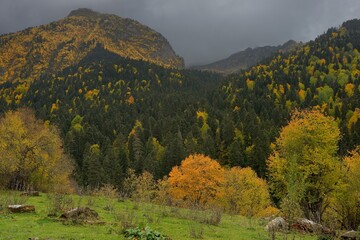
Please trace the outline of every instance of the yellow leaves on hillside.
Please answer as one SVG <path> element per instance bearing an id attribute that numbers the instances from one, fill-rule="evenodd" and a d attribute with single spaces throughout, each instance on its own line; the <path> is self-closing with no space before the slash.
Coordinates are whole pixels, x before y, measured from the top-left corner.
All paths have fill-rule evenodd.
<path id="1" fill-rule="evenodd" d="M 72 167 L 69 161 L 63 152 L 61 139 L 54 128 L 37 120 L 34 115 L 30 110 L 22 109 L 15 112 L 9 112 L 5 114 L 5 117 L 0 120 L 0 155 L 2 156 L 0 160 L 0 187 L 6 187 L 12 189 L 21 189 L 33 188 L 39 190 L 46 191 L 51 190 L 66 191 L 70 191 L 70 184 L 69 177 L 72 171 Z"/>
<path id="2" fill-rule="evenodd" d="M 270 207 L 271 205 L 270 197 L 265 180 L 258 178 L 255 172 L 249 167 L 245 168 L 234 167 L 226 171 L 225 178 L 224 192 L 222 200 L 227 210 L 232 213 L 251 217 L 262 213 L 265 209 Z"/>
<path id="3" fill-rule="evenodd" d="M 347 83 L 349 84 L 346 84 L 344 90 L 347 96 L 350 97 L 354 94 L 355 85 L 351 83 Z"/>
<path id="4" fill-rule="evenodd" d="M 315 68 L 315 66 L 309 65 L 311 66 L 307 66 L 306 69 L 309 75 L 312 76 L 313 76 Z"/>
<path id="5" fill-rule="evenodd" d="M 208 114 L 204 111 L 198 111 L 196 112 L 197 116 L 197 119 L 199 119 L 203 121 L 204 122 L 206 122 L 208 118 Z"/>
<path id="6" fill-rule="evenodd" d="M 191 155 L 182 161 L 181 166 L 175 167 L 172 170 L 169 174 L 170 193 L 174 200 L 179 201 L 179 202 L 188 206 L 205 206 L 214 202 L 218 198 L 221 193 L 221 187 L 224 182 L 224 172 L 219 163 L 206 156 L 199 154 Z"/>
<path id="7" fill-rule="evenodd" d="M 302 89 L 301 88 L 298 92 L 299 97 L 302 102 L 305 100 L 306 96 L 306 91 L 305 91 Z"/>
<path id="8" fill-rule="evenodd" d="M 300 112 L 296 110 L 293 114 L 290 123 L 282 129 L 279 137 L 276 141 L 276 147 L 274 152 L 269 158 L 267 162 L 269 173 L 269 177 L 272 189 L 277 196 L 282 200 L 288 200 L 293 203 L 302 204 L 302 209 L 307 216 L 306 217 L 319 221 L 315 216 L 321 217 L 320 210 L 324 207 L 326 195 L 334 189 L 335 184 L 339 177 L 339 163 L 336 157 L 340 135 L 340 131 L 336 123 L 333 118 L 325 116 L 319 110 L 306 110 Z"/>
<path id="9" fill-rule="evenodd" d="M 24 83 L 17 84 L 14 89 L 9 87 L 10 88 L 4 88 L 0 89 L 0 95 L 3 100 L 9 105 L 14 103 L 16 104 L 20 104 L 21 101 L 27 93 L 30 86 L 31 85 L 27 82 L 22 82 Z M 1 81 L 1 76 L 0 78 L 0 83 Z"/>
<path id="10" fill-rule="evenodd" d="M 197 119 L 200 121 L 202 125 L 200 129 L 201 135 L 203 139 L 205 139 L 208 133 L 208 131 L 210 128 L 210 127 L 207 122 L 208 118 L 208 114 L 204 111 L 197 111 Z"/>
<path id="11" fill-rule="evenodd" d="M 130 21 L 114 16 L 98 14 L 98 16 L 88 17 L 72 16 L 47 25 L 36 27 L 16 33 L 0 37 L 8 40 L 0 48 L 0 67 L 6 70 L 0 75 L 0 82 L 17 80 L 20 82 L 26 79 L 31 81 L 37 78 L 44 70 L 54 72 L 59 71 L 76 64 L 87 55 L 99 44 L 108 50 L 121 56 L 148 61 L 160 65 L 167 67 L 183 67 L 183 60 L 174 53 L 171 49 L 166 47 L 167 43 L 163 37 L 154 31 L 134 21 Z M 115 70 L 120 74 L 123 69 L 119 65 Z M 142 34 L 133 34 L 138 31 Z M 127 36 L 123 38 L 125 31 Z M 160 53 L 166 51 L 166 55 Z M 27 70 L 24 75 L 24 69 Z"/>
<path id="12" fill-rule="evenodd" d="M 169 192 L 174 202 L 180 205 L 188 207 L 197 207 L 204 208 L 216 206 L 225 208 L 225 210 L 234 214 L 239 214 L 250 217 L 261 214 L 265 212 L 273 212 L 274 208 L 271 207 L 270 197 L 265 180 L 258 178 L 255 172 L 250 168 L 242 168 L 236 167 L 229 169 L 222 168 L 218 162 L 208 157 L 201 154 L 193 154 L 182 161 L 181 165 L 173 168 L 169 175 L 168 181 L 169 185 Z"/>
<path id="13" fill-rule="evenodd" d="M 131 105 L 134 104 L 135 100 L 135 98 L 131 95 L 130 95 L 127 100 L 127 103 Z"/>
<path id="14" fill-rule="evenodd" d="M 334 39 L 338 37 L 338 33 L 337 32 L 333 32 L 332 35 L 333 40 Z"/>
<path id="15" fill-rule="evenodd" d="M 141 121 L 137 120 L 136 119 L 134 126 L 130 132 L 128 137 L 130 138 L 131 137 L 135 135 L 139 132 L 143 131 L 143 127 Z"/>
<path id="16" fill-rule="evenodd" d="M 329 223 L 338 224 L 334 227 L 343 227 L 347 229 L 353 229 L 357 228 L 359 224 L 360 210 L 360 147 L 358 146 L 355 150 L 351 151 L 348 156 L 343 159 L 342 174 L 340 179 L 337 184 L 337 188 L 335 192 L 331 195 L 330 207 L 326 213 L 326 219 Z"/>
<path id="17" fill-rule="evenodd" d="M 85 99 L 88 100 L 94 100 L 94 97 L 95 99 L 98 95 L 100 91 L 101 90 L 95 89 L 91 90 L 88 90 L 85 94 Z"/>
<path id="18" fill-rule="evenodd" d="M 317 62 L 321 65 L 326 65 L 326 60 L 323 58 L 321 59 Z"/>
<path id="19" fill-rule="evenodd" d="M 279 92 L 283 95 L 285 92 L 284 86 L 281 84 L 279 84 Z"/>
<path id="20" fill-rule="evenodd" d="M 151 143 L 154 149 L 155 157 L 155 159 L 159 162 L 162 160 L 165 154 L 165 146 L 164 148 L 154 136 L 151 140 Z"/>
<path id="21" fill-rule="evenodd" d="M 349 116 L 347 116 L 348 118 L 348 122 L 347 126 L 350 131 L 351 127 L 357 123 L 360 117 L 360 109 L 358 108 L 357 108 L 353 111 L 355 112 L 349 112 Z"/>
<path id="22" fill-rule="evenodd" d="M 248 79 L 246 81 L 247 88 L 250 90 L 253 90 L 255 85 L 255 81 Z"/>
<path id="23" fill-rule="evenodd" d="M 50 113 L 54 113 L 53 112 L 58 110 L 58 105 L 55 103 L 53 103 L 50 110 Z"/>
<path id="24" fill-rule="evenodd" d="M 303 52 L 304 50 L 305 55 L 308 55 L 310 51 L 310 47 L 311 46 L 307 45 L 303 47 Z"/>
<path id="25" fill-rule="evenodd" d="M 308 139 L 312 139 L 314 144 L 316 143 L 318 145 L 310 145 L 315 149 L 323 147 L 323 150 L 329 151 L 329 154 L 334 154 L 337 150 L 337 143 L 339 139 L 340 133 L 336 123 L 331 117 L 327 117 L 317 110 L 307 110 L 303 111 L 295 111 L 292 115 L 290 123 L 282 129 L 279 139 L 277 140 L 278 146 L 284 148 L 285 154 L 292 154 L 294 150 L 306 150 L 301 148 L 308 145 Z"/>
<path id="26" fill-rule="evenodd" d="M 345 157 L 344 161 L 345 167 L 346 175 L 348 179 L 348 183 L 351 188 L 353 188 L 352 190 L 357 196 L 358 194 L 358 200 L 360 204 L 360 147 L 359 147 L 354 150 L 350 152 L 350 156 Z"/>

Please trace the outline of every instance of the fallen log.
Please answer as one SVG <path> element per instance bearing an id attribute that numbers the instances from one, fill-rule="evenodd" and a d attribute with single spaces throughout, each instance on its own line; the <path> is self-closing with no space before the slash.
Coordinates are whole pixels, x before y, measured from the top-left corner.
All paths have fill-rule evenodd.
<path id="1" fill-rule="evenodd" d="M 60 216 L 60 219 L 64 219 L 83 222 L 95 221 L 99 219 L 99 217 L 98 213 L 94 210 L 91 209 L 87 207 L 82 208 L 81 207 L 70 210 L 64 213 Z"/>
<path id="2" fill-rule="evenodd" d="M 12 213 L 22 213 L 35 212 L 35 206 L 31 205 L 8 205 L 8 210 Z"/>

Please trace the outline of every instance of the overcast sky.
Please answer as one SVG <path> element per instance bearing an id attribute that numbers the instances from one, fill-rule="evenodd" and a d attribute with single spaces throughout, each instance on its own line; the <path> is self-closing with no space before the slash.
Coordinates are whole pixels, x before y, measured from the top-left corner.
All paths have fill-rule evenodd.
<path id="1" fill-rule="evenodd" d="M 29 27 L 44 24 L 64 17 L 72 10 L 80 7 L 84 7 L 106 13 L 113 13 L 120 16 L 135 19 L 163 34 L 169 41 L 176 52 L 184 58 L 187 65 L 210 63 L 216 60 L 221 59 L 246 48 L 268 45 L 279 45 L 291 39 L 305 42 L 313 39 L 324 32 L 330 27 L 336 27 L 346 20 L 354 18 L 360 18 L 360 0 L 355 0 L 0 0 L 0 34 L 17 31 Z"/>

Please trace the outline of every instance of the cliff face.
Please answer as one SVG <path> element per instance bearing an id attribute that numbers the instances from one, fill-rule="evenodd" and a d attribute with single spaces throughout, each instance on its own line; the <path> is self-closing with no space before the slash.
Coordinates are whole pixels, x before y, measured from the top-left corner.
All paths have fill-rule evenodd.
<path id="1" fill-rule="evenodd" d="M 10 34 L 2 35 L 0 39 L 0 82 L 9 81 L 22 81 L 27 80 L 31 81 L 40 76 L 42 72 L 55 72 L 77 63 L 91 51 L 98 43 L 108 50 L 123 57 L 148 61 L 162 66 L 169 67 L 182 68 L 184 65 L 183 59 L 176 55 L 169 43 L 161 34 L 133 20 L 119 17 L 115 15 L 103 14 L 87 9 L 79 9 L 71 12 L 66 18 L 41 26 L 26 29 L 22 31 Z"/>

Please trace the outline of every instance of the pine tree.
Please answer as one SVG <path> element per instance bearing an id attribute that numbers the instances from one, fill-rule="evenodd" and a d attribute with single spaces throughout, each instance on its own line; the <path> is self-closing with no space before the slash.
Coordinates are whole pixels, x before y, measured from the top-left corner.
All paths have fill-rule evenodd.
<path id="1" fill-rule="evenodd" d="M 101 157 L 100 146 L 97 144 L 92 144 L 94 145 L 87 144 L 84 155 L 84 161 L 82 170 L 83 174 L 83 185 L 84 187 L 88 187 L 91 189 L 97 188 L 101 186 L 101 184 L 105 182 L 105 175 L 103 167 L 101 161 Z"/>

